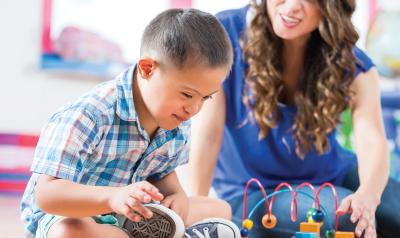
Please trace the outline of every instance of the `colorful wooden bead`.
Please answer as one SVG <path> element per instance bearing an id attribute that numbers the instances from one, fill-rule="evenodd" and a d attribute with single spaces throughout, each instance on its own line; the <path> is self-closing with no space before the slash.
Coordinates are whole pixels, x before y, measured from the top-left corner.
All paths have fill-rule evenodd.
<path id="1" fill-rule="evenodd" d="M 318 238 L 316 233 L 310 232 L 296 232 L 296 236 L 293 238 Z"/>
<path id="2" fill-rule="evenodd" d="M 272 213 L 269 217 L 269 214 L 265 214 L 267 215 L 264 215 L 262 219 L 262 225 L 263 223 L 264 227 L 269 228 L 269 229 L 274 227 L 275 226 L 277 221 L 275 216 Z"/>
<path id="3" fill-rule="evenodd" d="M 315 232 L 317 235 L 317 237 L 320 237 L 320 228 L 319 224 L 315 223 L 311 223 L 301 222 L 300 225 L 300 232 Z"/>
<path id="4" fill-rule="evenodd" d="M 249 234 L 249 230 L 245 228 L 242 228 L 240 231 L 242 237 L 247 237 Z"/>
<path id="5" fill-rule="evenodd" d="M 335 233 L 335 238 L 355 238 L 354 232 L 341 232 L 339 231 Z"/>
<path id="6" fill-rule="evenodd" d="M 324 221 L 325 220 L 325 216 L 323 212 L 321 211 L 317 212 L 319 211 L 316 210 L 312 212 L 311 216 L 314 222 L 319 223 Z"/>
<path id="7" fill-rule="evenodd" d="M 326 238 L 334 238 L 335 234 L 335 231 L 333 230 L 326 230 L 325 234 L 326 236 Z"/>
<path id="8" fill-rule="evenodd" d="M 319 223 L 314 221 L 312 218 L 313 217 L 309 217 L 308 222 L 310 223 L 314 223 L 319 224 L 320 228 L 321 226 L 322 228 L 323 222 L 319 222 Z"/>
<path id="9" fill-rule="evenodd" d="M 314 208 L 312 208 L 308 210 L 307 213 L 307 219 L 311 216 L 313 211 L 318 209 Z"/>
<path id="10" fill-rule="evenodd" d="M 243 227 L 244 228 L 250 230 L 251 230 L 253 226 L 253 222 L 251 220 L 247 219 L 245 220 L 244 220 L 242 225 Z"/>

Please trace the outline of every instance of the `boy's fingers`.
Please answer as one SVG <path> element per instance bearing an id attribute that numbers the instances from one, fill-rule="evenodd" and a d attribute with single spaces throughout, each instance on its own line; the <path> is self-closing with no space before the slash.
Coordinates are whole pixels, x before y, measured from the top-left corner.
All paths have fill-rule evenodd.
<path id="1" fill-rule="evenodd" d="M 180 208 L 181 207 L 176 204 L 178 203 L 172 202 L 170 206 L 170 209 L 180 216 L 183 221 L 184 219 L 184 218 Z"/>
<path id="2" fill-rule="evenodd" d="M 137 187 L 144 191 L 145 192 L 149 194 L 155 194 L 159 193 L 159 190 L 153 185 L 146 181 L 142 181 L 142 182 L 137 183 Z"/>
<path id="3" fill-rule="evenodd" d="M 130 197 L 129 197 L 126 202 L 126 204 L 131 208 L 129 209 L 134 210 L 136 211 L 142 215 L 147 218 L 151 218 L 153 215 L 153 213 L 148 209 L 141 204 L 137 199 Z"/>
<path id="4" fill-rule="evenodd" d="M 164 196 L 160 193 L 155 193 L 157 194 L 149 194 L 153 200 L 158 201 L 159 201 L 163 200 Z"/>
<path id="5" fill-rule="evenodd" d="M 151 201 L 151 197 L 146 193 L 140 189 L 134 188 L 130 190 L 130 196 L 136 199 L 140 202 L 150 203 L 149 202 Z"/>
<path id="6" fill-rule="evenodd" d="M 170 208 L 171 204 L 173 200 L 172 198 L 168 197 L 167 198 L 161 201 L 160 204 L 161 205 L 166 206 L 164 207 Z"/>
<path id="7" fill-rule="evenodd" d="M 123 208 L 123 214 L 129 219 L 136 222 L 139 222 L 141 218 L 140 217 L 140 216 L 134 213 L 132 209 L 132 208 L 127 205 Z"/>
<path id="8" fill-rule="evenodd" d="M 155 186 L 146 181 L 142 181 L 144 182 L 139 182 L 136 187 L 140 189 L 144 192 L 148 194 L 151 198 L 152 199 L 156 201 L 161 201 L 163 198 L 163 196 Z M 145 201 L 147 203 L 151 201 Z"/>

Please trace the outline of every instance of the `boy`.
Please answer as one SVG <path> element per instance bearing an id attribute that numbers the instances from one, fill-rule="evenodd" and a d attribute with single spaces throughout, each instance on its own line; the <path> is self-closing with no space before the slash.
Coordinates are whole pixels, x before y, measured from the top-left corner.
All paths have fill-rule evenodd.
<path id="1" fill-rule="evenodd" d="M 165 238 L 196 237 L 240 237 L 238 228 L 227 219 L 204 219 L 215 216 L 230 219 L 230 207 L 224 202 L 207 198 L 195 197 L 188 198 L 181 187 L 174 171 L 177 165 L 187 163 L 190 132 L 189 119 L 200 111 L 203 104 L 215 92 L 230 71 L 233 55 L 229 39 L 223 27 L 212 15 L 196 10 L 171 9 L 160 14 L 146 27 L 143 35 L 139 62 L 122 73 L 114 80 L 100 84 L 90 92 L 76 99 L 53 115 L 42 131 L 31 170 L 33 174 L 23 196 L 21 217 L 26 237 L 88 237 L 103 238 L 152 237 Z M 152 200 L 161 201 L 161 205 L 148 203 Z"/>

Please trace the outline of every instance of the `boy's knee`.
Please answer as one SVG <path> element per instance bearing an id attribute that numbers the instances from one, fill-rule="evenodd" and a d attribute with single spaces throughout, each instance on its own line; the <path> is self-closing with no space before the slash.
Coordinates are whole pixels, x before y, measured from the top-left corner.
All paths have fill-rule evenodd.
<path id="1" fill-rule="evenodd" d="M 223 203 L 225 213 L 225 217 L 223 218 L 230 220 L 231 220 L 232 216 L 232 210 L 231 206 L 228 202 L 221 200 Z"/>
<path id="2" fill-rule="evenodd" d="M 53 225 L 49 230 L 49 231 L 47 235 L 48 238 L 65 238 L 86 237 L 91 237 L 87 235 L 90 235 L 88 231 L 88 222 L 81 218 L 64 218 L 53 224 Z"/>
<path id="3" fill-rule="evenodd" d="M 223 200 L 215 199 L 214 204 L 216 209 L 215 210 L 216 212 L 217 210 L 219 214 L 218 215 L 217 213 L 218 217 L 223 218 L 229 220 L 231 220 L 232 216 L 232 209 L 229 203 Z"/>

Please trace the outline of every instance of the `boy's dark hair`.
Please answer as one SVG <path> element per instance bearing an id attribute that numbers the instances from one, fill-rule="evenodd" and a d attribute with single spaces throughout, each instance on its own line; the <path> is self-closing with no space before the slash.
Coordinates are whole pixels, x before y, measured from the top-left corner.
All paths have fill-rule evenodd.
<path id="1" fill-rule="evenodd" d="M 181 70 L 188 67 L 196 65 L 198 63 L 202 63 L 209 67 L 215 68 L 220 67 L 226 67 L 229 73 L 233 60 L 233 52 L 230 40 L 224 28 L 218 20 L 211 14 L 195 9 L 170 9 L 161 13 L 150 22 L 145 29 L 141 41 L 141 55 L 148 53 L 154 52 L 159 58 L 161 66 L 170 64 Z"/>

